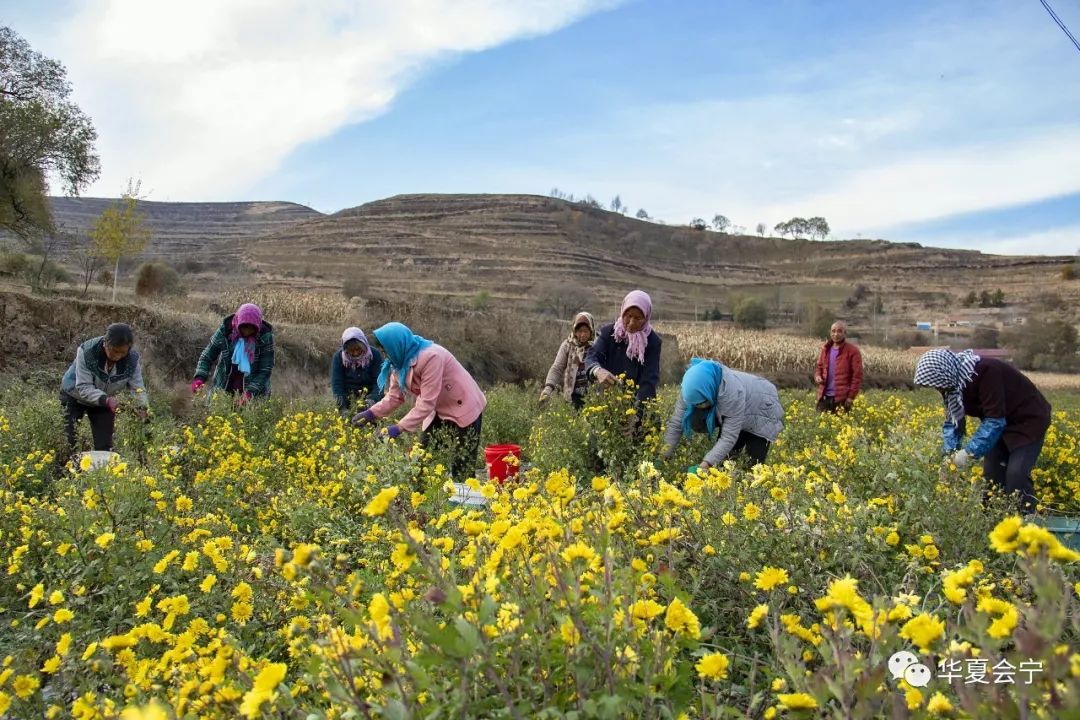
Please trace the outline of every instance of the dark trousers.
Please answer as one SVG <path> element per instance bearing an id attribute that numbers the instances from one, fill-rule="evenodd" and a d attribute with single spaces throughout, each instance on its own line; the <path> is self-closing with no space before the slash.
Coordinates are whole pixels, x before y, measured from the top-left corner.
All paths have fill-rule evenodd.
<path id="1" fill-rule="evenodd" d="M 767 439 L 745 431 L 741 431 L 733 447 L 729 454 L 729 458 L 737 453 L 743 452 L 751 459 L 751 465 L 761 464 L 765 462 L 770 447 L 770 443 Z"/>
<path id="2" fill-rule="evenodd" d="M 107 407 L 86 405 L 71 398 L 65 394 L 61 394 L 61 405 L 64 411 L 65 427 L 65 434 L 69 452 L 74 452 L 75 448 L 77 424 L 85 414 L 89 419 L 93 440 L 94 450 L 103 451 L 112 451 L 115 422 L 115 415 Z"/>
<path id="3" fill-rule="evenodd" d="M 844 403 L 836 401 L 835 397 L 829 396 L 824 396 L 816 402 L 816 411 L 820 413 L 824 412 L 835 413 L 848 410 Z"/>
<path id="4" fill-rule="evenodd" d="M 440 438 L 447 438 L 451 448 L 451 474 L 454 482 L 463 482 L 476 474 L 476 464 L 481 434 L 482 414 L 471 424 L 462 428 L 451 421 L 436 417 L 426 430 L 420 434 L 421 447 L 428 448 L 431 442 Z"/>
<path id="5" fill-rule="evenodd" d="M 1034 489 L 1031 472 L 1036 463 L 1045 439 L 1044 436 L 1033 443 L 1009 450 L 1002 439 L 984 456 L 983 469 L 984 476 L 995 490 L 1003 491 L 1008 494 L 1017 494 L 1019 508 L 1022 513 L 1031 513 L 1035 511 L 1038 502 Z"/>

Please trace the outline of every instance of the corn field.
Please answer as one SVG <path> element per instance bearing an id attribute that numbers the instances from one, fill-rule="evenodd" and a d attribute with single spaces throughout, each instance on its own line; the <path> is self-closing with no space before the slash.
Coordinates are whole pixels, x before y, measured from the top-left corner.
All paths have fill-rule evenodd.
<path id="1" fill-rule="evenodd" d="M 777 373 L 796 372 L 812 374 L 822 341 L 813 338 L 782 335 L 760 331 L 743 330 L 725 327 L 717 327 L 694 323 L 666 323 L 659 327 L 661 334 L 666 330 L 677 335 L 680 349 L 684 355 L 711 358 L 737 369 L 755 373 Z M 861 347 L 865 374 L 881 376 L 913 376 L 917 353 L 870 346 Z"/>
<path id="2" fill-rule="evenodd" d="M 259 305 L 267 319 L 272 322 L 306 325 L 323 325 L 340 326 L 348 323 L 358 310 L 343 298 L 331 295 L 290 290 L 272 289 L 254 289 L 234 290 L 224 294 L 223 303 L 226 307 L 237 307 L 241 304 L 249 302 Z"/>

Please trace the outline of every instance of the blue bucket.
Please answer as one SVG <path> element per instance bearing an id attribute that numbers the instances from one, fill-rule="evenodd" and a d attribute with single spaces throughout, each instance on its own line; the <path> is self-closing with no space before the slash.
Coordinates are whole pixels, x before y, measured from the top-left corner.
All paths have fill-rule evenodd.
<path id="1" fill-rule="evenodd" d="M 1053 533 L 1062 544 L 1080 553 L 1080 518 L 1061 516 L 1045 516 L 1034 521 Z"/>

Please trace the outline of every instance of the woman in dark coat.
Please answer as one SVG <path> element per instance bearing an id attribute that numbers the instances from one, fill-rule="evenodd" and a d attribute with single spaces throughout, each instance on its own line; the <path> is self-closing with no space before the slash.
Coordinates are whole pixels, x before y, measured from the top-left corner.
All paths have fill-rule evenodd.
<path id="1" fill-rule="evenodd" d="M 365 335 L 359 327 L 349 327 L 342 333 L 340 349 L 334 354 L 331 362 L 330 375 L 331 389 L 336 401 L 339 412 L 343 417 L 349 416 L 354 403 L 363 393 L 366 401 L 365 408 L 379 401 L 383 397 L 379 387 L 378 380 L 383 359 L 379 352 L 371 348 Z"/>
<path id="2" fill-rule="evenodd" d="M 958 467 L 966 467 L 971 459 L 983 458 L 983 476 L 995 486 L 1011 494 L 1019 494 L 1019 509 L 1025 513 L 1033 512 L 1037 505 L 1031 473 L 1036 463 L 1051 421 L 1051 407 L 1045 398 L 1028 378 L 1008 363 L 989 358 L 984 359 L 969 350 L 960 353 L 938 348 L 927 352 L 918 360 L 914 380 L 915 384 L 938 389 L 944 400 L 946 418 L 943 427 L 944 450 Z M 978 417 L 982 422 L 964 448 L 960 449 L 966 434 L 966 416 Z"/>
<path id="3" fill-rule="evenodd" d="M 628 294 L 624 299 L 619 316 L 615 322 L 602 327 L 585 360 L 586 371 L 591 379 L 606 387 L 613 385 L 620 374 L 635 383 L 637 401 L 640 403 L 655 397 L 660 377 L 660 359 L 662 338 L 650 325 L 653 306 L 648 294 L 638 289 Z"/>

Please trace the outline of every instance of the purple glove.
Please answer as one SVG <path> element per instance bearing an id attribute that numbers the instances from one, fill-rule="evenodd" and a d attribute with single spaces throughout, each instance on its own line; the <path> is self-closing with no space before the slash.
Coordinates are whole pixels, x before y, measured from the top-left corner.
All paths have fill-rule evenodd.
<path id="1" fill-rule="evenodd" d="M 375 414 L 370 410 L 365 410 L 354 415 L 351 421 L 355 427 L 362 427 L 367 424 L 375 421 Z"/>
<path id="2" fill-rule="evenodd" d="M 385 439 L 394 439 L 398 438 L 401 433 L 401 431 L 398 425 L 394 424 L 385 429 L 381 437 Z"/>
<path id="3" fill-rule="evenodd" d="M 104 403 L 104 404 L 111 412 L 115 414 L 117 409 L 118 403 L 117 399 L 113 397 L 106 397 Z"/>

